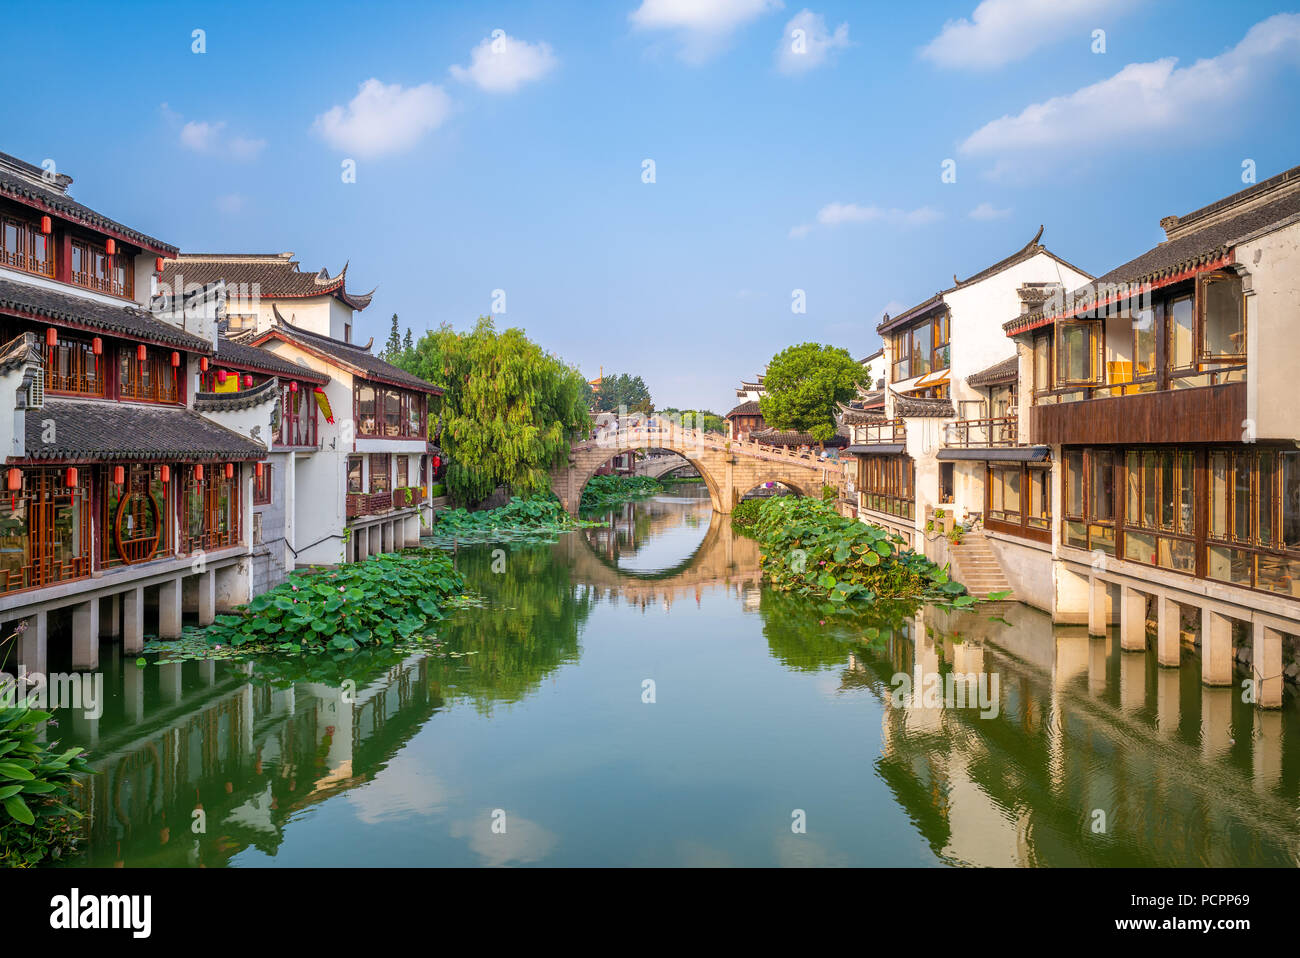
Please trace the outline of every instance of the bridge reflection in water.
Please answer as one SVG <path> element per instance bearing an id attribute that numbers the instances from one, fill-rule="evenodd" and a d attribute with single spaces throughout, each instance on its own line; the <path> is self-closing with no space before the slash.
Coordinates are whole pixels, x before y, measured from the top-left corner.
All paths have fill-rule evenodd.
<path id="1" fill-rule="evenodd" d="M 462 549 L 456 560 L 487 607 L 464 609 L 443 624 L 443 649 L 355 658 L 344 667 L 262 661 L 252 664 L 197 662 L 139 669 L 115 661 L 105 679 L 113 697 L 98 723 L 60 712 L 54 733 L 91 749 L 93 770 L 81 795 L 87 844 L 72 863 L 108 866 L 304 863 L 468 864 L 507 860 L 583 864 L 641 863 L 647 846 L 677 848 L 682 808 L 704 794 L 679 769 L 691 769 L 689 741 L 667 739 L 663 756 L 637 754 L 635 762 L 679 771 L 646 779 L 628 773 L 625 739 L 647 718 L 623 719 L 603 692 L 633 669 L 617 655 L 638 653 L 628 636 L 644 611 L 694 599 L 673 612 L 674 656 L 715 655 L 722 639 L 732 672 L 710 687 L 707 704 L 725 738 L 772 721 L 794 726 L 803 760 L 837 741 L 826 775 L 798 781 L 824 808 L 846 799 L 842 816 L 820 813 L 833 859 L 857 865 L 925 861 L 986 865 L 1295 865 L 1300 844 L 1300 763 L 1285 757 L 1284 744 L 1300 735 L 1295 708 L 1256 710 L 1227 688 L 1203 688 L 1194 669 L 1160 669 L 1152 656 L 1120 654 L 1117 635 L 1090 640 L 1084 628 L 1054 626 L 1040 612 L 1012 603 L 970 614 L 901 606 L 842 622 L 802 600 L 759 587 L 757 549 L 706 505 L 663 498 L 612 512 L 605 526 L 541 545 L 512 544 L 504 573 L 494 572 L 490 546 Z M 500 801 L 502 767 L 514 801 L 554 799 L 535 815 L 532 850 L 504 856 L 466 839 L 463 821 Z M 895 676 L 906 673 L 919 690 L 927 675 L 949 672 L 997 675 L 996 716 L 895 693 Z M 732 783 L 768 803 L 790 775 L 822 767 L 797 763 L 776 735 L 751 777 Z M 624 828 L 593 844 L 592 800 L 640 809 L 635 841 Z M 769 862 L 770 835 L 739 824 L 735 836 L 713 838 L 730 860 Z M 547 702 L 560 711 L 570 742 L 545 723 Z M 691 732 L 704 749 L 726 748 L 706 725 Z M 809 724 L 819 701 L 835 703 L 825 725 Z M 754 690 L 778 688 L 786 704 Z M 647 780 L 663 790 L 647 805 Z M 527 709 L 527 721 L 508 720 L 516 707 Z M 329 828 L 311 824 L 329 808 Z"/>

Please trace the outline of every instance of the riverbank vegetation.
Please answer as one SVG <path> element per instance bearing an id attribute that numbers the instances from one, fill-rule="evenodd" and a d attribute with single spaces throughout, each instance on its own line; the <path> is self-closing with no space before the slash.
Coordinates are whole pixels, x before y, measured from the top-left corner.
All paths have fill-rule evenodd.
<path id="1" fill-rule="evenodd" d="M 88 769 L 80 747 L 63 750 L 45 740 L 47 724 L 52 718 L 52 713 L 28 707 L 22 699 L 23 689 L 12 681 L 0 684 L 0 868 L 27 868 L 58 859 L 75 846 L 78 833 L 76 822 L 82 815 L 66 803 L 76 785 L 74 777 Z M 16 639 L 24 625 L 0 643 L 0 671 L 7 665 Z"/>
<path id="2" fill-rule="evenodd" d="M 293 652 L 332 650 L 346 652 L 373 646 L 389 646 L 400 640 L 428 634 L 433 624 L 444 617 L 443 605 L 463 591 L 463 581 L 448 555 L 438 550 L 376 556 L 332 569 L 292 573 L 284 583 L 259 596 L 234 614 L 220 615 L 204 635 L 208 644 L 238 647 L 251 646 L 250 651 Z"/>
<path id="3" fill-rule="evenodd" d="M 443 395 L 431 398 L 430 415 L 431 436 L 442 426 L 437 440 L 449 462 L 445 478 L 446 488 L 456 503 L 480 503 L 503 484 L 522 497 L 549 491 L 549 470 L 563 461 L 573 440 L 589 436 L 592 426 L 587 400 L 590 387 L 580 372 L 544 350 L 515 327 L 498 333 L 490 317 L 481 317 L 472 331 L 459 333 L 446 324 L 424 335 L 411 349 L 394 358 L 395 363 L 409 372 L 446 388 Z"/>
<path id="4" fill-rule="evenodd" d="M 647 476 L 599 475 L 590 478 L 583 489 L 581 499 L 581 507 L 585 509 L 604 508 L 624 502 L 648 497 L 663 492 L 663 484 L 658 480 Z"/>
<path id="5" fill-rule="evenodd" d="M 842 603 L 914 598 L 966 607 L 976 603 L 961 584 L 950 579 L 947 569 L 903 547 L 902 539 L 884 529 L 839 515 L 831 503 L 805 497 L 774 497 L 760 502 L 754 522 L 740 529 L 759 541 L 763 574 L 775 590 Z"/>
<path id="6" fill-rule="evenodd" d="M 432 533 L 433 544 L 444 547 L 459 543 L 501 541 L 520 539 L 528 541 L 551 539 L 587 524 L 566 512 L 557 498 L 552 495 L 512 498 L 507 504 L 496 509 L 472 511 L 461 508 L 436 512 Z"/>

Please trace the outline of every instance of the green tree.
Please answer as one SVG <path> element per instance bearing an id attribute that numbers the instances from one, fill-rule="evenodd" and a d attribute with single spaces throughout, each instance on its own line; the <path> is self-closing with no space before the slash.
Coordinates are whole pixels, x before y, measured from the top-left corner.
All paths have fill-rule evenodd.
<path id="1" fill-rule="evenodd" d="M 572 440 L 590 433 L 592 425 L 586 401 L 585 381 L 578 370 L 540 348 L 515 327 L 499 333 L 490 318 L 480 317 L 472 331 L 459 333 L 446 324 L 424 335 L 409 353 L 398 355 L 396 365 L 445 388 L 445 393 L 431 402 L 431 426 L 440 417 L 443 427 L 439 443 L 448 458 L 447 487 L 458 502 L 477 503 L 503 484 L 518 496 L 548 492 L 549 470 L 563 461 Z"/>
<path id="2" fill-rule="evenodd" d="M 405 336 L 402 343 L 402 351 L 409 353 L 414 347 L 414 343 L 411 329 L 408 327 L 405 332 Z"/>
<path id="3" fill-rule="evenodd" d="M 725 434 L 729 432 L 727 421 L 721 416 L 710 410 L 681 410 L 674 407 L 668 407 L 657 410 L 660 414 L 680 417 L 683 426 L 700 429 L 706 432 Z"/>
<path id="4" fill-rule="evenodd" d="M 391 320 L 391 330 L 384 349 L 381 355 L 391 362 L 402 351 L 401 335 L 400 337 L 398 315 L 394 313 Z"/>
<path id="5" fill-rule="evenodd" d="M 612 374 L 603 377 L 600 386 L 594 393 L 595 408 L 600 411 L 615 412 L 623 405 L 629 411 L 649 413 L 655 409 L 648 388 L 641 377 L 627 374 Z"/>
<path id="6" fill-rule="evenodd" d="M 760 399 L 761 412 L 768 425 L 777 429 L 789 429 L 807 433 L 823 444 L 835 435 L 837 403 L 847 402 L 855 397 L 859 383 L 865 381 L 866 371 L 845 349 L 816 343 L 805 343 L 787 348 L 774 356 L 768 365 L 763 383 L 767 393 Z"/>

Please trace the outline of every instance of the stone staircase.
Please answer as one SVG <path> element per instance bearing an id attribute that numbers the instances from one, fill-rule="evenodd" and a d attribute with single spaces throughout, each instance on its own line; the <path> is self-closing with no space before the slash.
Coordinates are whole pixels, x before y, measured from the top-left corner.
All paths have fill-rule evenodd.
<path id="1" fill-rule="evenodd" d="M 950 545 L 953 577 L 967 587 L 968 591 L 977 598 L 983 598 L 994 592 L 1011 591 L 1011 587 L 983 532 L 968 532 L 963 535 L 961 544 Z"/>

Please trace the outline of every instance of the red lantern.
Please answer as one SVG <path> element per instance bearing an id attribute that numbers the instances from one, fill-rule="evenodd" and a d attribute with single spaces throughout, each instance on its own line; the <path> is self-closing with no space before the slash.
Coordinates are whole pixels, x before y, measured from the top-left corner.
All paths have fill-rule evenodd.
<path id="1" fill-rule="evenodd" d="M 113 483 L 119 486 L 123 485 L 125 477 L 125 471 L 123 466 L 119 465 L 114 467 L 113 472 Z"/>
<path id="2" fill-rule="evenodd" d="M 203 481 L 204 475 L 204 467 L 201 463 L 194 466 L 194 479 L 199 482 Z"/>
<path id="3" fill-rule="evenodd" d="M 165 464 L 160 467 L 160 476 L 162 484 L 168 484 L 170 481 L 170 465 Z"/>
<path id="4" fill-rule="evenodd" d="M 78 470 L 74 467 L 69 467 L 66 471 L 65 481 L 68 488 L 75 488 L 78 481 Z"/>
<path id="5" fill-rule="evenodd" d="M 8 469 L 7 480 L 7 486 L 9 491 L 13 492 L 21 490 L 22 486 L 22 470 L 15 468 Z"/>
<path id="6" fill-rule="evenodd" d="M 207 372 L 209 368 L 209 361 L 207 357 L 200 357 L 200 368 L 202 372 Z"/>
<path id="7" fill-rule="evenodd" d="M 157 257 L 155 261 L 155 272 L 162 273 L 164 269 L 164 257 Z"/>
<path id="8" fill-rule="evenodd" d="M 297 381 L 290 381 L 290 393 L 298 393 L 298 385 Z"/>
<path id="9" fill-rule="evenodd" d="M 56 346 L 58 341 L 58 334 L 57 329 L 53 327 L 49 327 L 46 331 L 46 345 L 52 348 Z"/>
<path id="10" fill-rule="evenodd" d="M 180 355 L 178 351 L 173 351 L 171 355 L 171 364 L 174 368 L 180 366 Z"/>
<path id="11" fill-rule="evenodd" d="M 109 256 L 115 255 L 116 251 L 116 244 L 114 239 L 111 238 L 107 239 L 105 248 L 106 252 Z"/>
<path id="12" fill-rule="evenodd" d="M 232 478 L 234 473 L 234 467 L 233 463 L 227 463 L 225 466 L 225 477 L 228 479 Z"/>
<path id="13" fill-rule="evenodd" d="M 48 235 L 52 232 L 52 221 L 50 216 L 45 215 L 41 217 L 41 233 Z"/>
<path id="14" fill-rule="evenodd" d="M 103 340 L 99 337 L 94 337 L 92 340 L 92 351 L 95 356 L 99 356 L 102 355 L 103 349 Z"/>
<path id="15" fill-rule="evenodd" d="M 243 377 L 243 388 L 251 388 L 253 384 L 253 377 L 249 374 L 245 374 Z"/>
<path id="16" fill-rule="evenodd" d="M 264 470 L 264 463 L 258 461 L 255 466 L 255 475 L 259 480 L 263 478 Z"/>
<path id="17" fill-rule="evenodd" d="M 145 362 L 147 355 L 147 347 L 143 344 L 139 344 L 137 348 L 137 358 L 141 363 Z"/>
<path id="18" fill-rule="evenodd" d="M 225 369 L 217 371 L 217 379 L 218 383 L 223 384 L 226 382 L 227 377 L 227 373 Z"/>
<path id="19" fill-rule="evenodd" d="M 435 472 L 440 468 L 441 464 L 441 460 L 440 456 L 433 456 L 433 468 Z"/>

